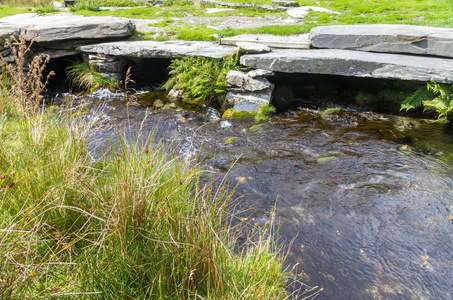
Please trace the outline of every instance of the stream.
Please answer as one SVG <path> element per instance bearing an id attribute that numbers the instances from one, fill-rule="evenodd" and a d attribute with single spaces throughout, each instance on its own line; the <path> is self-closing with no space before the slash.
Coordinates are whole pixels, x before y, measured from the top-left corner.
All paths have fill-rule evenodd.
<path id="1" fill-rule="evenodd" d="M 114 94 L 100 90 L 87 98 L 72 96 L 78 101 L 91 103 L 96 111 L 99 128 L 92 142 L 98 146 L 112 139 L 112 124 L 134 129 L 129 133 L 146 137 L 152 131 L 160 138 L 175 145 L 175 149 L 189 161 L 195 159 L 222 178 L 229 170 L 229 185 L 237 186 L 235 194 L 238 198 L 236 208 L 238 214 L 249 217 L 260 227 L 270 218 L 273 211 L 281 227 L 279 231 L 280 241 L 287 245 L 294 239 L 287 260 L 288 265 L 298 264 L 296 271 L 298 280 L 310 286 L 317 286 L 323 289 L 317 299 L 453 299 L 453 126 L 426 119 L 404 117 L 367 111 L 351 102 L 324 100 L 302 104 L 298 108 L 278 113 L 259 123 L 251 119 L 220 120 L 220 112 L 211 107 L 155 109 L 143 99 L 138 98 L 138 106 L 127 106 Z M 340 107 L 338 111 L 326 116 L 321 115 L 329 107 Z M 224 140 L 232 137 L 238 138 L 229 143 Z"/>

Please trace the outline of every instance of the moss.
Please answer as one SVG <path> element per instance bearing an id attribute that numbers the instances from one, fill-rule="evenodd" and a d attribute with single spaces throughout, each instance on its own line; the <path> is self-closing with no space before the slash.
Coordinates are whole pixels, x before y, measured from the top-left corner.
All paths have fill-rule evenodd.
<path id="1" fill-rule="evenodd" d="M 229 144 L 233 144 L 237 139 L 238 141 L 239 137 L 227 137 L 229 138 L 225 138 L 224 141 L 225 143 L 231 145 Z"/>
<path id="2" fill-rule="evenodd" d="M 325 110 L 321 116 L 321 118 L 325 119 L 326 118 L 330 115 L 334 114 L 338 114 L 341 110 L 341 108 L 337 107 L 335 108 L 329 108 Z"/>
<path id="3" fill-rule="evenodd" d="M 323 163 L 331 161 L 336 160 L 339 158 L 335 156 L 328 156 L 326 157 L 322 157 L 317 159 L 318 164 L 319 163 Z"/>

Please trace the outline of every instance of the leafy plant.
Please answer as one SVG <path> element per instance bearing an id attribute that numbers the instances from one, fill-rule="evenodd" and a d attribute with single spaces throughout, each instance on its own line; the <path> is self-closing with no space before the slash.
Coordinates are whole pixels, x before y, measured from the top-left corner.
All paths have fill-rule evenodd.
<path id="1" fill-rule="evenodd" d="M 411 96 L 404 101 L 401 106 L 401 110 L 405 109 L 407 111 L 419 107 L 423 106 L 425 111 L 429 111 L 434 110 L 439 114 L 438 117 L 440 119 L 446 119 L 451 111 L 453 111 L 453 85 L 445 84 L 441 84 L 434 82 L 429 82 L 426 86 L 419 89 Z"/>
<path id="2" fill-rule="evenodd" d="M 220 60 L 202 57 L 187 57 L 173 60 L 170 66 L 170 77 L 164 86 L 167 90 L 175 89 L 183 91 L 183 100 L 187 102 L 199 103 L 206 102 L 211 102 L 215 100 L 222 104 L 226 91 L 226 74 L 231 70 L 237 70 L 241 68 L 237 65 L 238 55 L 234 54 Z"/>
<path id="3" fill-rule="evenodd" d="M 87 90 L 93 90 L 100 87 L 104 87 L 112 90 L 116 90 L 120 89 L 120 83 L 118 80 L 111 78 L 107 78 L 102 75 L 97 71 L 93 70 L 94 66 L 91 66 L 82 61 L 75 61 L 72 65 L 66 68 L 68 79 L 71 83 L 71 85 Z"/>

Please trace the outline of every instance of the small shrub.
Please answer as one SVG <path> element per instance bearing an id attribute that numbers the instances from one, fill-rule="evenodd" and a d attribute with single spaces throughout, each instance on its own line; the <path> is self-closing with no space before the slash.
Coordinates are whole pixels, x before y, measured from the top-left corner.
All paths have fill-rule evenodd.
<path id="1" fill-rule="evenodd" d="M 186 57 L 179 59 L 173 60 L 170 66 L 171 70 L 169 79 L 163 86 L 168 90 L 174 89 L 183 91 L 183 101 L 197 103 L 217 101 L 223 105 L 223 100 L 226 93 L 226 74 L 231 70 L 237 70 L 240 68 L 237 64 L 238 58 L 237 53 L 220 60 L 202 57 Z"/>

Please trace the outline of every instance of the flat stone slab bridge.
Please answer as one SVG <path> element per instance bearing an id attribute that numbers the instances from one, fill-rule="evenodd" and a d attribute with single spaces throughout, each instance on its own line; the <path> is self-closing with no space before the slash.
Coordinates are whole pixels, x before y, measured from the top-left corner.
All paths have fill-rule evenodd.
<path id="1" fill-rule="evenodd" d="M 351 25 L 316 27 L 309 34 L 286 37 L 263 35 L 246 35 L 221 39 L 220 43 L 206 42 L 168 41 L 162 42 L 125 40 L 133 35 L 134 25 L 129 19 L 110 17 L 89 17 L 60 14 L 48 16 L 41 16 L 37 14 L 23 14 L 0 19 L 0 41 L 12 35 L 23 35 L 30 39 L 36 37 L 40 40 L 36 52 L 48 53 L 52 57 L 60 57 L 81 53 L 100 64 L 108 72 L 120 74 L 122 66 L 120 62 L 122 58 L 174 58 L 184 56 L 200 56 L 216 58 L 224 57 L 241 49 L 240 64 L 248 67 L 286 73 L 327 74 L 345 76 L 422 81 L 434 81 L 442 83 L 453 83 L 453 29 L 402 25 Z M 11 60 L 11 51 L 2 47 L 0 53 Z"/>

